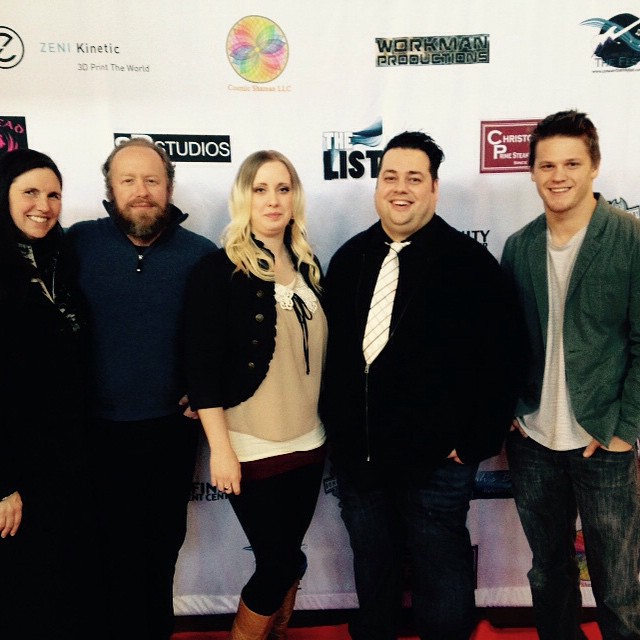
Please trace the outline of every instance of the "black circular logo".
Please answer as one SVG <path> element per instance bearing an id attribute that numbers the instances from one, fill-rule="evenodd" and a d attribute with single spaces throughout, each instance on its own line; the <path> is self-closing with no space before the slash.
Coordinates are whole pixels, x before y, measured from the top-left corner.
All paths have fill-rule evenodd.
<path id="1" fill-rule="evenodd" d="M 622 13 L 611 18 L 602 25 L 600 32 L 601 39 L 594 52 L 595 56 L 601 58 L 605 64 L 617 68 L 628 68 L 634 66 L 640 62 L 640 47 L 639 28 L 640 22 L 636 16 L 628 13 Z"/>
<path id="2" fill-rule="evenodd" d="M 0 68 L 9 69 L 18 65 L 24 57 L 24 44 L 17 32 L 10 28 L 5 26 L 0 26 Z"/>

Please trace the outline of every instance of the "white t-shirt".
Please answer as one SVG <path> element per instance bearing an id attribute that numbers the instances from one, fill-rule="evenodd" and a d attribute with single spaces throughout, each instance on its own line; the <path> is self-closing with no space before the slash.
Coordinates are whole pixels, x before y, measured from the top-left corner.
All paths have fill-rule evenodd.
<path id="1" fill-rule="evenodd" d="M 544 374 L 540 405 L 537 411 L 519 419 L 526 433 L 537 442 L 552 450 L 563 451 L 584 447 L 593 439 L 577 421 L 572 408 L 570 396 L 566 381 L 563 332 L 565 303 L 568 287 L 577 256 L 585 236 L 586 226 L 561 247 L 552 243 L 551 233 L 547 230 L 547 270 L 549 310 Z"/>

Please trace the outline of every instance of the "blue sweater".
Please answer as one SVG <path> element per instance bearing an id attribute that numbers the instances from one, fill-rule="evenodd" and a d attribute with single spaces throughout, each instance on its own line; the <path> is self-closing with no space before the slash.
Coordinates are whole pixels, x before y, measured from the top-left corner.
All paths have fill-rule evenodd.
<path id="1" fill-rule="evenodd" d="M 186 390 L 181 364 L 181 323 L 185 285 L 191 269 L 198 260 L 216 248 L 212 242 L 179 226 L 188 216 L 171 204 L 173 222 L 151 246 L 146 249 L 140 260 L 137 248 L 117 226 L 111 217 L 76 223 L 68 231 L 66 237 L 69 256 L 77 272 L 78 284 L 88 304 L 95 413 L 101 418 L 114 421 L 132 421 L 150 419 L 173 414 L 178 410 L 178 402 Z"/>

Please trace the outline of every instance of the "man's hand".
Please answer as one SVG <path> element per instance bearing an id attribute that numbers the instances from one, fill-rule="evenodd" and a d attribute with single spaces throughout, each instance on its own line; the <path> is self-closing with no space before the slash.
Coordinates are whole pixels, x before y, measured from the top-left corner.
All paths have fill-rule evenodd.
<path id="1" fill-rule="evenodd" d="M 602 448 L 607 451 L 614 452 L 625 452 L 631 450 L 634 446 L 616 436 L 613 436 L 608 447 L 606 447 L 593 438 L 589 444 L 588 444 L 583 453 L 583 458 L 590 458 L 598 448 Z"/>
<path id="2" fill-rule="evenodd" d="M 447 459 L 451 459 L 455 461 L 456 463 L 460 464 L 464 464 L 460 458 L 458 457 L 456 449 L 454 449 L 447 457 Z"/>
<path id="3" fill-rule="evenodd" d="M 183 415 L 191 419 L 199 419 L 199 416 L 197 412 L 192 410 L 189 404 L 188 396 L 184 395 L 179 401 L 179 405 L 184 408 Z"/>
<path id="4" fill-rule="evenodd" d="M 0 538 L 4 539 L 8 536 L 14 536 L 18 530 L 22 519 L 22 502 L 20 494 L 16 491 L 0 501 Z"/>

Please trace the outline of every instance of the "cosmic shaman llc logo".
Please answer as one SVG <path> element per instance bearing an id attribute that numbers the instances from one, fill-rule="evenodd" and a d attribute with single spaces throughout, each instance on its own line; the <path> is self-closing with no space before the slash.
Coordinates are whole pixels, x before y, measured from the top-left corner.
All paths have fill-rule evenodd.
<path id="1" fill-rule="evenodd" d="M 5 26 L 0 26 L 0 69 L 9 69 L 18 65 L 23 59 L 25 50 L 23 42 L 17 32 L 10 28 Z"/>
<path id="2" fill-rule="evenodd" d="M 244 79 L 252 83 L 267 83 L 277 78 L 284 70 L 288 62 L 289 48 L 285 34 L 275 22 L 263 16 L 251 15 L 241 19 L 233 25 L 227 37 L 226 47 L 228 60 L 236 73 Z"/>
<path id="3" fill-rule="evenodd" d="M 596 37 L 595 47 L 593 55 L 599 64 L 621 70 L 629 69 L 636 66 L 640 61 L 640 19 L 630 13 L 622 13 L 608 19 L 592 18 L 583 21 L 581 25 L 599 28 L 599 33 Z"/>

